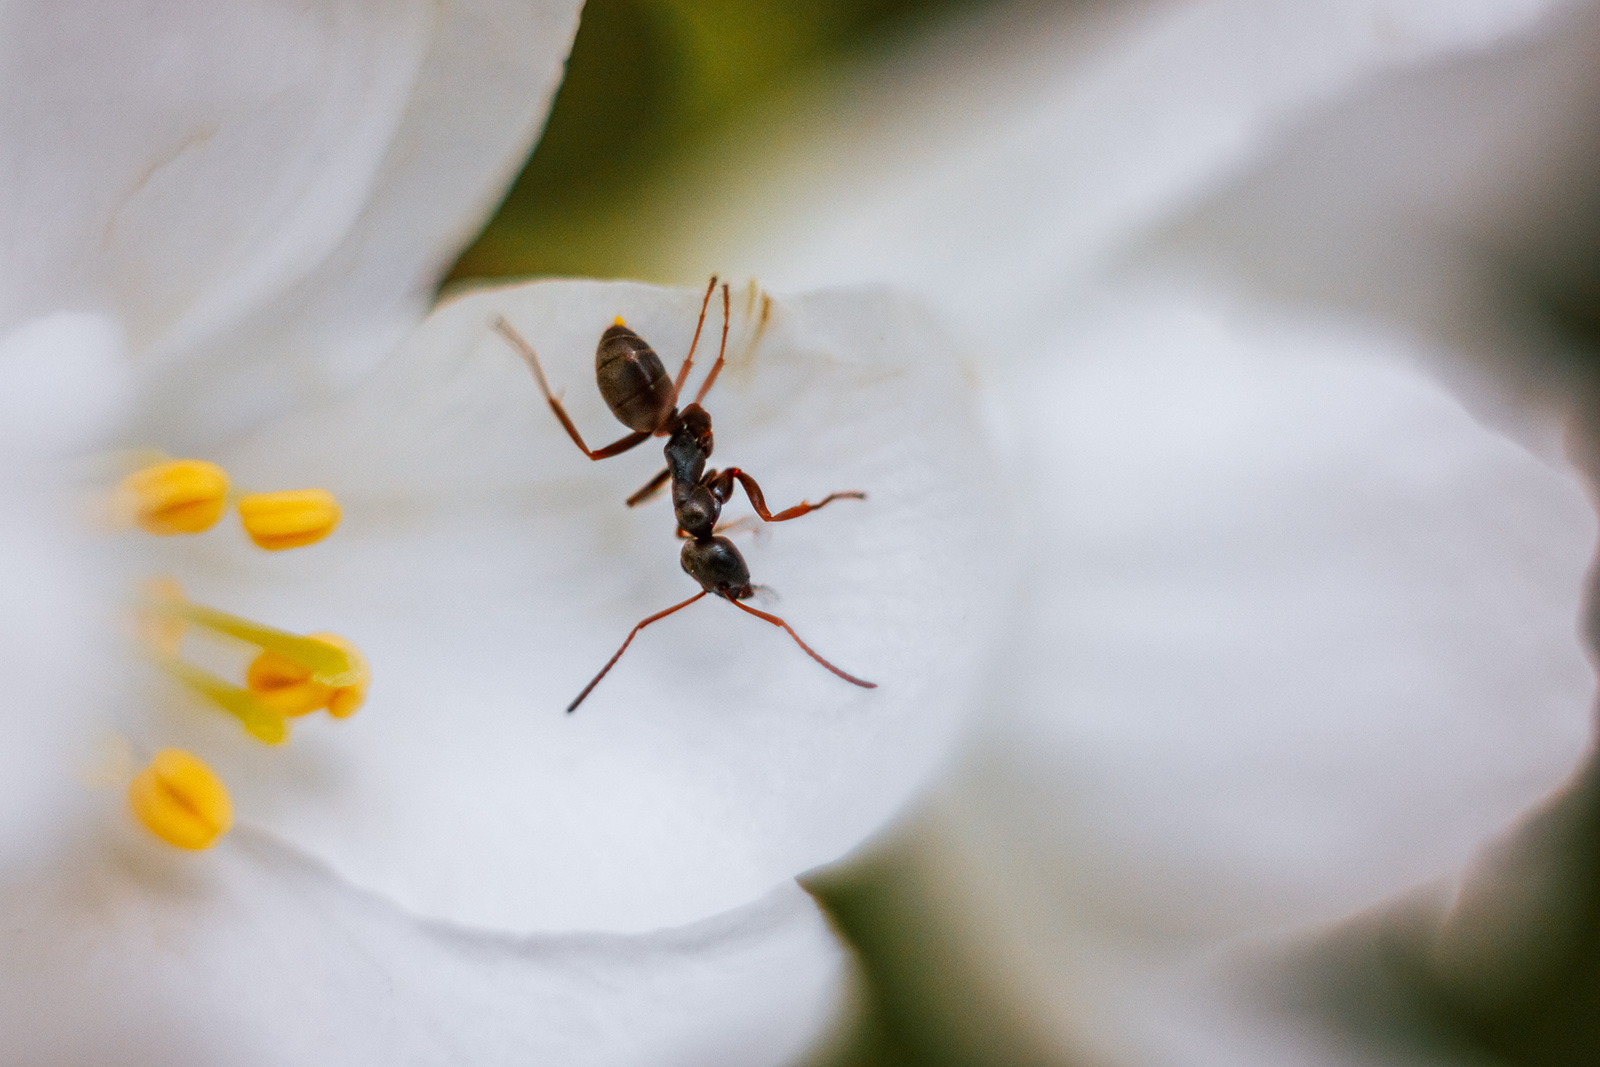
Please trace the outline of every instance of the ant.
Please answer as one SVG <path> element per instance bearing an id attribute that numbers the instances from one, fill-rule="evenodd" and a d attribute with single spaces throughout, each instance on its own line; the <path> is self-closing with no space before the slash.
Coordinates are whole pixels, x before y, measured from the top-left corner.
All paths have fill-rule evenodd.
<path id="1" fill-rule="evenodd" d="M 714 446 L 710 414 L 700 405 L 724 366 L 729 324 L 729 288 L 721 284 L 724 320 L 718 357 L 691 404 L 681 410 L 676 405 L 689 373 L 718 279 L 714 274 L 707 287 L 689 351 L 675 379 L 669 379 L 659 355 L 619 317 L 601 336 L 596 350 L 596 375 L 600 392 L 615 417 L 633 432 L 608 445 L 591 451 L 551 389 L 532 346 L 501 316 L 492 325 L 527 362 L 548 405 L 579 449 L 593 461 L 625 453 L 652 436 L 668 438 L 664 450 L 666 467 L 625 501 L 632 508 L 653 497 L 669 480 L 679 537 L 686 540 L 680 557 L 681 567 L 703 587 L 698 594 L 638 622 L 616 653 L 565 710 L 573 712 L 618 661 L 641 629 L 713 593 L 737 608 L 786 631 L 805 653 L 839 678 L 866 689 L 877 685 L 843 672 L 809 647 L 782 618 L 740 603 L 755 595 L 747 564 L 732 541 L 716 532 L 721 509 L 739 484 L 763 521 L 780 522 L 799 517 L 839 499 L 866 499 L 861 491 L 834 492 L 815 504 L 804 502 L 773 514 L 769 511 L 758 483 L 740 468 L 706 469 Z"/>

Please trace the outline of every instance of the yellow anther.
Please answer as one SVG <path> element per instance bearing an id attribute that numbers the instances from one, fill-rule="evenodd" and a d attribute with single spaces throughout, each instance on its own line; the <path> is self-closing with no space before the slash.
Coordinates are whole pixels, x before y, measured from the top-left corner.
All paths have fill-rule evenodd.
<path id="1" fill-rule="evenodd" d="M 625 319 L 619 315 L 614 318 L 614 326 L 626 327 Z"/>
<path id="2" fill-rule="evenodd" d="M 125 520 L 152 534 L 170 535 L 202 532 L 215 524 L 222 514 L 229 485 L 227 474 L 215 464 L 198 460 L 176 460 L 144 468 L 125 477 L 118 486 L 116 510 Z"/>
<path id="3" fill-rule="evenodd" d="M 261 652 L 249 666 L 246 681 L 247 687 L 258 699 L 281 715 L 288 717 L 300 716 L 326 706 L 332 694 L 332 688 L 312 681 L 310 672 L 298 664 L 275 652 Z"/>
<path id="4" fill-rule="evenodd" d="M 231 800 L 222 782 L 204 762 L 186 750 L 169 748 L 159 751 L 150 764 L 133 778 L 128 790 L 130 806 L 139 822 L 165 841 L 178 847 L 194 850 L 209 848 L 232 826 Z"/>
<path id="5" fill-rule="evenodd" d="M 351 682 L 335 686 L 317 683 L 304 666 L 276 652 L 265 651 L 252 662 L 247 672 L 247 687 L 259 700 L 283 716 L 298 716 L 325 707 L 333 717 L 344 718 L 354 714 L 363 705 L 370 680 L 370 672 L 364 659 L 353 645 L 338 635 L 324 632 L 310 635 L 308 639 L 321 641 L 341 649 L 352 663 Z"/>
<path id="6" fill-rule="evenodd" d="M 323 489 L 307 489 L 246 496 L 239 501 L 240 518 L 248 535 L 255 544 L 267 550 L 281 550 L 306 546 L 322 540 L 334 531 L 341 519 L 341 508 L 333 494 Z"/>
<path id="7" fill-rule="evenodd" d="M 326 631 L 311 636 L 325 641 L 343 650 L 351 663 L 353 678 L 344 684 L 335 686 L 327 707 L 330 714 L 336 718 L 346 718 L 352 715 L 364 704 L 370 683 L 370 670 L 365 659 L 354 645 L 338 635 Z"/>

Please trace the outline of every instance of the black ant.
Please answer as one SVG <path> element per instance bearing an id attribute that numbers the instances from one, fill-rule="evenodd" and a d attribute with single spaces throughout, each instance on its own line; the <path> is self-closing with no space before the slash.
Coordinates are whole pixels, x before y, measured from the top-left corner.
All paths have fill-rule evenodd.
<path id="1" fill-rule="evenodd" d="M 783 619 L 740 603 L 755 594 L 745 559 L 729 539 L 715 532 L 721 508 L 732 495 L 737 481 L 764 522 L 780 522 L 798 517 L 839 499 L 866 499 L 860 491 L 834 492 L 815 504 L 805 502 L 772 514 L 756 481 L 739 468 L 705 469 L 713 448 L 712 420 L 701 404 L 723 368 L 729 327 L 729 289 L 721 285 L 724 320 L 719 356 L 691 404 L 680 411 L 676 401 L 689 375 L 711 298 L 719 284 L 714 275 L 706 290 L 691 346 L 675 380 L 669 380 L 659 355 L 619 317 L 602 335 L 595 354 L 598 389 L 615 417 L 633 432 L 608 445 L 591 451 L 549 386 L 533 347 L 501 316 L 492 325 L 526 360 L 548 404 L 577 447 L 593 461 L 625 453 L 652 436 L 669 438 L 664 448 L 666 467 L 625 501 L 631 508 L 653 497 L 670 480 L 679 536 L 686 540 L 680 557 L 683 569 L 703 587 L 695 596 L 646 618 L 634 627 L 618 651 L 566 709 L 571 714 L 612 668 L 641 629 L 713 593 L 747 613 L 785 630 L 807 654 L 839 678 L 866 689 L 877 686 L 840 670 L 807 646 Z"/>

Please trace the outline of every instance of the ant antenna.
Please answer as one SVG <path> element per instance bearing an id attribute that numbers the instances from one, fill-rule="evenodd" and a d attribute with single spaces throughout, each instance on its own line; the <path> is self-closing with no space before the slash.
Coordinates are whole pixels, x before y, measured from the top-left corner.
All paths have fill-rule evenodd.
<path id="1" fill-rule="evenodd" d="M 718 357 L 710 372 L 697 393 L 694 403 L 699 404 L 707 394 L 716 380 L 724 364 L 727 341 L 729 329 L 730 309 L 729 289 L 726 283 L 722 285 L 722 300 L 724 307 L 724 321 Z"/>
<path id="2" fill-rule="evenodd" d="M 717 275 L 712 275 L 703 299 L 698 321 L 689 351 L 673 385 L 673 404 L 675 404 L 689 375 L 693 362 L 693 357 L 702 329 L 711 297 L 717 286 L 718 280 Z M 726 322 L 724 328 L 724 345 L 726 334 Z M 726 286 L 724 286 L 724 298 L 726 302 Z"/>

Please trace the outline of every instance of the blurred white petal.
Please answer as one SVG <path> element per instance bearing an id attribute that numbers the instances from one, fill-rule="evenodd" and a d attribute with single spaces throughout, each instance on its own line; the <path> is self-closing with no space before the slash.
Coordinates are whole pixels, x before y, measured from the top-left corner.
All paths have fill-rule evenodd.
<path id="1" fill-rule="evenodd" d="M 932 35 L 902 58 L 799 101 L 813 138 L 762 148 L 760 176 L 709 199 L 685 231 L 705 235 L 682 270 L 714 258 L 786 283 L 861 275 L 894 279 L 928 294 L 986 348 L 1033 532 L 1028 607 L 995 673 L 995 707 L 944 802 L 923 828 L 924 873 L 947 894 L 950 921 L 1051 1023 L 1081 1053 L 1134 1060 L 1188 996 L 1197 1028 L 1226 1025 L 1200 971 L 1225 948 L 1330 921 L 1450 873 L 1570 775 L 1591 741 L 1593 677 L 1579 639 L 1580 606 L 1595 539 L 1593 511 L 1560 456 L 1570 383 L 1555 330 L 1531 324 L 1537 287 L 1592 283 L 1595 8 L 1577 3 L 1194 3 L 1009 11 Z M 1231 1062 L 1174 1041 L 1153 1063 Z M 1475 415 L 1512 431 L 1543 459 L 1481 426 Z"/>
<path id="2" fill-rule="evenodd" d="M 743 909 L 696 925 L 642 936 L 588 935 L 531 938 L 481 933 L 423 921 L 343 884 L 320 867 L 254 831 L 238 830 L 213 852 L 197 855 L 151 851 L 105 838 L 20 882 L 0 885 L 6 922 L 0 932 L 0 1017 L 29 1024 L 0 1028 L 0 1057 L 9 1063 L 237 1064 L 261 1067 L 315 1063 L 451 1065 L 556 1064 L 652 1067 L 675 1064 L 756 1067 L 793 1062 L 834 1012 L 846 961 L 813 902 L 793 882 Z"/>
<path id="3" fill-rule="evenodd" d="M 0 338 L 0 451 L 9 450 L 20 456 L 58 455 L 104 445 L 132 403 L 133 384 L 119 323 L 104 316 L 69 312 L 59 312 L 24 324 Z M 12 477 L 25 473 L 22 463 L 11 462 L 5 475 Z"/>
<path id="4" fill-rule="evenodd" d="M 1402 338 L 1233 305 L 1211 293 L 1151 287 L 1063 328 L 1049 359 L 1008 373 L 1001 393 L 1014 405 L 1038 510 L 1037 551 L 1049 551 L 1000 674 L 1010 680 L 927 840 L 929 875 L 955 895 L 984 952 L 1012 953 L 1049 973 L 1044 999 L 1092 1040 L 1123 1040 L 1158 1017 L 1135 990 L 1167 983 L 1234 939 L 1258 939 L 1345 914 L 1460 867 L 1483 840 L 1561 781 L 1588 740 L 1593 679 L 1577 637 L 1577 595 L 1594 546 L 1595 519 L 1576 481 L 1481 425 L 1413 366 L 1425 357 Z"/>
<path id="5" fill-rule="evenodd" d="M 7 741 L 0 749 L 0 867 L 51 843 L 75 785 L 69 774 L 86 759 L 82 747 L 101 706 L 98 702 L 114 659 L 102 636 L 101 593 L 109 561 L 95 551 L 95 535 L 82 524 L 81 503 L 61 462 L 62 456 L 101 443 L 131 397 L 123 348 L 116 324 L 98 316 L 62 313 L 28 323 L 0 339 L 0 559 L 0 661 L 9 682 L 1 711 Z"/>
<path id="6" fill-rule="evenodd" d="M 299 370 L 299 377 L 270 383 L 272 389 L 301 396 L 328 377 L 342 384 L 356 379 L 398 344 L 432 302 L 435 288 L 452 259 L 479 228 L 525 160 L 547 116 L 577 24 L 578 0 L 453 0 L 433 11 L 427 44 L 360 210 L 340 239 L 312 268 L 237 320 L 192 322 L 183 338 L 196 349 L 196 360 L 182 362 L 163 382 L 189 396 L 214 387 L 224 411 L 246 403 L 260 410 L 262 383 L 231 374 L 214 384 L 201 375 L 228 365 L 227 355 L 246 346 Z"/>
<path id="7" fill-rule="evenodd" d="M 648 629 L 574 716 L 562 712 L 640 620 L 698 591 L 680 568 L 671 507 L 664 497 L 631 512 L 622 501 L 662 466 L 658 443 L 596 465 L 579 454 L 544 404 L 525 365 L 489 325 L 502 313 L 533 342 L 593 448 L 623 434 L 594 387 L 593 352 L 600 333 L 620 312 L 676 369 L 694 328 L 701 293 L 621 284 L 548 283 L 471 296 L 444 307 L 352 398 L 272 428 L 225 459 L 242 484 L 325 484 L 345 503 L 345 521 L 334 539 L 288 556 L 266 558 L 233 536 L 185 547 L 191 595 L 304 631 L 330 628 L 358 641 L 375 669 L 370 706 L 350 722 L 304 722 L 286 750 L 216 751 L 246 815 L 312 852 L 347 877 L 426 915 L 508 930 L 643 929 L 680 924 L 740 905 L 812 866 L 840 857 L 891 817 L 942 759 L 987 655 L 1013 570 L 1007 501 L 996 493 L 973 380 L 921 309 L 887 293 L 841 291 L 774 300 L 768 330 L 752 348 L 759 305 L 754 289 L 736 299 L 729 363 L 706 401 L 716 420 L 717 462 L 749 469 L 775 508 L 853 488 L 869 495 L 739 539 L 755 578 L 783 595 L 773 608 L 821 655 L 881 687 L 867 692 L 828 674 L 781 632 L 712 598 Z M 159 721 L 177 737 L 209 728 L 174 715 Z M 716 354 L 702 343 L 695 386 Z M 741 496 L 726 507 L 725 520 L 749 512 Z"/>
<path id="8" fill-rule="evenodd" d="M 707 167 L 718 195 L 696 197 L 661 269 L 675 277 L 700 268 L 747 271 L 784 287 L 889 280 L 934 296 L 953 323 L 994 341 L 997 355 L 1027 346 L 1032 329 L 1130 247 L 1261 158 L 1284 132 L 1336 99 L 1393 71 L 1483 50 L 1544 27 L 1560 0 L 1157 0 L 1145 3 L 1006 5 L 913 42 L 892 62 L 873 65 L 800 98 L 786 122 L 740 131 Z M 703 189 L 709 179 L 698 175 L 685 184 Z"/>
<path id="9" fill-rule="evenodd" d="M 542 123 L 576 25 L 576 3 L 554 0 L 535 5 L 473 0 L 443 5 L 345 2 L 303 8 L 257 3 L 68 7 L 41 1 L 8 5 L 3 21 L 12 54 L 0 97 L 0 147 L 9 161 L 0 330 L 60 309 L 105 311 L 124 323 L 133 354 L 178 362 L 160 388 L 169 404 L 146 412 L 152 422 L 170 417 L 180 399 L 231 403 L 231 419 L 262 411 L 333 361 L 368 366 L 419 314 L 447 258 L 499 193 Z M 267 364 L 243 384 L 217 370 L 251 359 Z"/>
<path id="10" fill-rule="evenodd" d="M 1316 318 L 1281 321 L 1193 292 L 1132 298 L 1063 328 L 1051 360 L 1009 374 L 1004 391 L 1021 428 L 1038 524 L 1032 606 L 1006 674 L 1015 680 L 996 729 L 1029 779 L 1058 794 L 1056 805 L 1018 804 L 1015 810 L 1072 813 L 1053 827 L 1080 878 L 1113 875 L 1117 907 L 1164 926 L 1257 927 L 1328 919 L 1456 868 L 1482 840 L 1562 780 L 1587 743 L 1594 681 L 1578 639 L 1578 597 L 1594 547 L 1595 519 L 1578 482 L 1485 428 L 1408 363 L 1406 341 Z M 1087 840 L 1098 842 L 1108 864 L 1081 867 Z"/>

